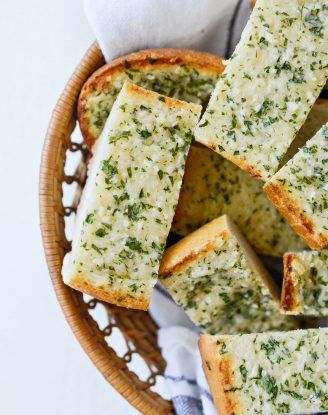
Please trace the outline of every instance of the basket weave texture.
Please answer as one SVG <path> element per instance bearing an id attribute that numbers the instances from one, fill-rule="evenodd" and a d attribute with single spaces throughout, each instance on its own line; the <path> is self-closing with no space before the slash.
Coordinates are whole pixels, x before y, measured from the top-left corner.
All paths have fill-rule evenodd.
<path id="1" fill-rule="evenodd" d="M 172 403 L 150 389 L 155 385 L 157 378 L 163 374 L 165 364 L 157 344 L 157 328 L 148 313 L 136 310 L 131 310 L 104 304 L 94 299 L 88 299 L 80 293 L 66 286 L 62 281 L 61 270 L 64 255 L 71 248 L 65 230 L 65 222 L 69 216 L 75 213 L 77 205 L 86 177 L 86 166 L 90 155 L 84 144 L 73 142 L 71 136 L 76 126 L 76 109 L 79 93 L 85 81 L 97 68 L 104 64 L 104 58 L 98 46 L 95 42 L 88 50 L 68 82 L 54 109 L 45 138 L 40 168 L 39 197 L 40 221 L 45 254 L 53 286 L 67 321 L 78 340 L 95 365 L 111 385 L 141 413 L 154 415 L 173 414 Z M 128 367 L 135 354 L 140 356 L 147 365 L 149 374 L 147 380 L 142 380 Z M 119 330 L 126 343 L 126 353 L 120 357 L 117 351 L 108 344 L 113 332 Z M 75 152 L 80 152 L 80 160 L 74 175 L 65 174 L 65 160 Z M 63 188 L 67 185 L 75 185 L 77 189 L 75 198 L 69 206 L 63 206 Z M 92 313 L 96 307 L 104 307 L 108 317 L 108 325 L 101 329 Z"/>

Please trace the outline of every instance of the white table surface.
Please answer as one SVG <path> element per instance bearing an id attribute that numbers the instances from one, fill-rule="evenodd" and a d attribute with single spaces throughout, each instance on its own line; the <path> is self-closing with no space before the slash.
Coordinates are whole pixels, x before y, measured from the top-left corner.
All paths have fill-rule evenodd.
<path id="1" fill-rule="evenodd" d="M 0 214 L 1 221 L 0 246 L 1 271 L 0 330 L 0 414 L 5 415 L 100 415 L 105 414 L 128 415 L 137 413 L 104 379 L 93 365 L 78 343 L 67 324 L 57 302 L 49 279 L 41 245 L 38 214 L 38 178 L 40 154 L 46 129 L 52 109 L 62 89 L 84 52 L 94 39 L 83 12 L 82 0 L 0 0 L 0 37 L 1 53 L 0 74 L 1 82 L 0 105 L 1 131 L 0 168 L 1 193 Z"/>

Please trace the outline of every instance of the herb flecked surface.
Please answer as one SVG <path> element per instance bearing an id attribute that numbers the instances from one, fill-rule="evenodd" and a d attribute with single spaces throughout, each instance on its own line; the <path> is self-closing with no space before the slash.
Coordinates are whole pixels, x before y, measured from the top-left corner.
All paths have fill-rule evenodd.
<path id="1" fill-rule="evenodd" d="M 159 265 L 177 202 L 183 174 L 186 157 L 192 137 L 192 131 L 198 119 L 201 107 L 193 104 L 181 103 L 176 105 L 162 96 L 142 90 L 135 91 L 133 84 L 125 84 L 114 106 L 103 133 L 95 148 L 94 156 L 89 165 L 89 175 L 80 204 L 72 251 L 67 260 L 65 278 L 81 275 L 93 285 L 102 287 L 106 290 L 121 290 L 129 297 L 149 297 L 156 280 Z"/>
<path id="2" fill-rule="evenodd" d="M 195 135 L 197 140 L 205 144 L 259 178 L 267 180 L 276 172 L 280 163 L 290 144 L 303 123 L 327 79 L 328 73 L 328 0 L 258 0 L 240 41 L 228 63 L 225 71 L 220 78 L 212 95 L 208 107 L 199 124 Z"/>

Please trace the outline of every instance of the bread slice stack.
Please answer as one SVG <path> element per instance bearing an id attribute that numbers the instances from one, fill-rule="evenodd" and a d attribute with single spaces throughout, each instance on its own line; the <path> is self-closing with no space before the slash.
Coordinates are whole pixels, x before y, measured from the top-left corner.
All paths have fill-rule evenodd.
<path id="1" fill-rule="evenodd" d="M 167 249 L 164 254 L 159 273 L 161 282 L 175 300 L 186 312 L 191 319 L 202 331 L 213 334 L 220 333 L 230 334 L 292 329 L 297 327 L 296 320 L 287 319 L 279 313 L 279 293 L 271 278 L 237 227 L 228 217 L 224 215 L 203 226 Z"/>
<path id="2" fill-rule="evenodd" d="M 70 286 L 108 302 L 127 307 L 147 309 L 153 287 L 156 283 L 158 270 L 177 202 L 181 185 L 186 157 L 192 137 L 192 131 L 198 120 L 201 109 L 199 105 L 178 101 L 141 88 L 126 81 L 116 101 L 101 136 L 97 142 L 89 169 L 87 181 L 78 210 L 72 250 L 65 258 L 63 268 L 64 282 Z"/>

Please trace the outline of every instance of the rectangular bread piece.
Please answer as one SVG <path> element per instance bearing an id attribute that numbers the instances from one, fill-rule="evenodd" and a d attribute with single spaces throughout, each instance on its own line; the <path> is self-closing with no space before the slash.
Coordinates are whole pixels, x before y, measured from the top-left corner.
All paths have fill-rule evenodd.
<path id="1" fill-rule="evenodd" d="M 302 149 L 281 169 L 265 184 L 264 189 L 272 201 L 295 230 L 307 243 L 313 249 L 319 249 L 324 247 L 328 242 L 328 195 L 327 191 L 328 167 L 328 124 L 325 124 L 314 137 L 310 139 Z"/>
<path id="2" fill-rule="evenodd" d="M 292 414 L 314 414 L 328 409 L 328 328 L 297 330 L 289 332 L 282 332 L 225 336 L 217 336 L 201 335 L 199 342 L 199 346 L 205 374 L 212 393 L 218 414 L 223 415 L 246 415 L 263 414 L 267 415 Z"/>
<path id="3" fill-rule="evenodd" d="M 229 161 L 205 147 L 191 146 L 187 159 L 184 177 L 178 205 L 173 222 L 172 231 L 180 235 L 184 236 L 217 217 L 223 214 L 228 214 L 237 225 L 257 253 L 280 257 L 288 250 L 302 250 L 306 248 L 304 241 L 300 238 L 267 197 L 262 188 L 263 182 L 254 179 L 245 172 Z"/>
<path id="4" fill-rule="evenodd" d="M 277 170 L 287 150 L 306 118 L 328 77 L 328 15 L 327 0 L 258 0 L 235 51 L 230 59 L 224 72 L 218 81 L 207 108 L 199 123 L 195 133 L 196 140 L 211 148 L 257 178 L 268 180 Z"/>
<path id="5" fill-rule="evenodd" d="M 328 316 L 328 250 L 310 251 L 298 253 L 289 252 L 284 255 L 284 275 L 281 302 L 281 312 L 288 314 L 297 315 Z"/>
<path id="6" fill-rule="evenodd" d="M 280 314 L 279 309 L 279 294 L 271 278 L 249 245 L 236 226 L 227 216 L 223 215 L 199 229 L 165 250 L 159 273 L 160 280 L 178 305 L 182 307 L 191 319 L 202 331 L 212 334 L 222 333 L 231 334 L 249 332 L 261 332 L 269 330 L 283 330 L 297 327 L 296 321 Z"/>
<path id="7" fill-rule="evenodd" d="M 79 206 L 71 251 L 65 258 L 63 268 L 64 282 L 74 288 L 108 302 L 127 307 L 147 309 L 153 287 L 157 279 L 158 269 L 177 203 L 183 175 L 186 157 L 192 137 L 192 133 L 200 114 L 201 106 L 168 98 L 126 82 L 123 87 L 115 103 L 101 135 L 94 149 L 94 155 L 89 165 L 88 177 Z"/>

